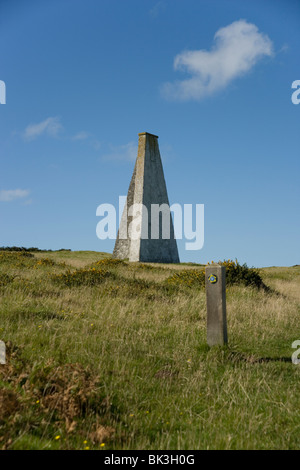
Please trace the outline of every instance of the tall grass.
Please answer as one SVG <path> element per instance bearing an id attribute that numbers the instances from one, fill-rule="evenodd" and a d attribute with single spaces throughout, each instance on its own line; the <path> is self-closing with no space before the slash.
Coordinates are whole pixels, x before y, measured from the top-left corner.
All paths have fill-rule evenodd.
<path id="1" fill-rule="evenodd" d="M 271 288 L 270 292 L 250 286 L 234 285 L 227 288 L 229 347 L 208 349 L 206 342 L 205 290 L 197 282 L 176 284 L 166 281 L 182 269 L 186 272 L 188 266 L 146 265 L 112 262 L 107 255 L 85 252 L 35 253 L 33 257 L 10 253 L 0 260 L 0 278 L 9 281 L 0 283 L 0 339 L 7 343 L 7 364 L 0 366 L 0 447 L 12 449 L 287 449 L 299 448 L 300 405 L 299 392 L 300 367 L 291 363 L 292 342 L 299 338 L 299 268 L 268 268 L 260 272 L 265 284 Z M 195 270 L 203 271 L 203 267 L 192 265 L 191 278 L 197 278 Z M 94 275 L 100 282 L 90 282 Z M 104 276 L 94 273 L 111 273 Z"/>

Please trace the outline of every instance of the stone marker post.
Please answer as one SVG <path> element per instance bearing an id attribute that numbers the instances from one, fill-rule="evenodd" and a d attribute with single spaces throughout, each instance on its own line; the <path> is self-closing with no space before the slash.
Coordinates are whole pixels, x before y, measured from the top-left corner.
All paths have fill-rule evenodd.
<path id="1" fill-rule="evenodd" d="M 6 347 L 4 342 L 2 341 L 0 341 L 0 364 L 6 364 Z"/>
<path id="2" fill-rule="evenodd" d="M 209 346 L 220 345 L 227 344 L 227 331 L 226 308 L 226 268 L 217 264 L 205 267 L 206 298 L 207 306 L 207 342 Z"/>

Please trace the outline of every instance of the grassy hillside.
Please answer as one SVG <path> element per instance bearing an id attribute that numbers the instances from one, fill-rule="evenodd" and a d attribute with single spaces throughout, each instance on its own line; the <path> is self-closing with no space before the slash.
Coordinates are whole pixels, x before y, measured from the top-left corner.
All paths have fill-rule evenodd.
<path id="1" fill-rule="evenodd" d="M 238 285 L 227 287 L 227 306 L 229 347 L 209 349 L 206 345 L 206 321 L 205 290 L 197 280 L 203 270 L 201 265 L 143 265 L 112 261 L 106 253 L 61 251 L 50 253 L 14 253 L 0 252 L 0 338 L 7 344 L 7 365 L 0 365 L 0 448 L 13 449 L 292 449 L 300 447 L 300 397 L 299 393 L 300 367 L 291 363 L 292 342 L 300 339 L 299 323 L 300 289 L 300 267 L 261 269 L 260 274 L 271 291 Z M 174 274 L 189 269 L 192 275 L 186 275 L 183 282 L 173 282 Z"/>

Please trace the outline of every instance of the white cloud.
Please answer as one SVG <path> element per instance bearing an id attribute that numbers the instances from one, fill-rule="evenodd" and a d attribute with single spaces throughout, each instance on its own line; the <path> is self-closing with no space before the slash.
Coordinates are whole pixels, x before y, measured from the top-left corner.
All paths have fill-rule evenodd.
<path id="1" fill-rule="evenodd" d="M 134 142 L 133 142 L 126 143 L 128 144 L 112 147 L 111 148 L 111 152 L 103 156 L 103 159 L 108 160 L 120 160 L 135 161 L 137 156 L 138 147 L 136 143 Z"/>
<path id="2" fill-rule="evenodd" d="M 265 34 L 259 32 L 257 26 L 241 19 L 232 23 L 229 25 L 218 30 L 214 37 L 215 43 L 210 51 L 204 50 L 185 51 L 175 57 L 174 64 L 174 69 L 184 71 L 191 74 L 191 78 L 171 83 L 165 83 L 162 88 L 162 92 L 165 97 L 170 99 L 185 100 L 199 100 L 220 90 L 225 88 L 231 81 L 247 72 L 264 56 L 271 56 L 273 53 L 273 44 L 269 37 Z"/>
<path id="3" fill-rule="evenodd" d="M 41 122 L 36 124 L 32 124 L 28 125 L 24 132 L 23 136 L 27 140 L 32 140 L 43 134 L 50 135 L 48 136 L 55 137 L 58 135 L 59 131 L 63 129 L 63 128 L 58 117 L 50 117 L 45 120 Z"/>
<path id="4" fill-rule="evenodd" d="M 0 201 L 3 202 L 9 202 L 13 201 L 17 199 L 24 198 L 28 196 L 30 192 L 29 190 L 17 189 L 13 190 L 0 190 Z"/>

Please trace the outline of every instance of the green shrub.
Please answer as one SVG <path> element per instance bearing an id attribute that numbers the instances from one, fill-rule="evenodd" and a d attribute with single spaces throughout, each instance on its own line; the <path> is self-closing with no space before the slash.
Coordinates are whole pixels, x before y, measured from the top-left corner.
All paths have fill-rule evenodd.
<path id="1" fill-rule="evenodd" d="M 27 248 L 23 247 L 18 247 L 15 246 L 11 247 L 0 247 L 0 251 L 12 252 L 53 252 L 53 250 L 49 249 L 48 250 L 44 249 L 41 249 L 34 247 Z M 71 249 L 60 249 L 58 250 L 55 251 L 67 251 L 71 252 Z"/>
<path id="2" fill-rule="evenodd" d="M 101 269 L 91 268 L 89 269 L 83 268 L 72 272 L 68 271 L 62 274 L 55 274 L 51 275 L 52 281 L 59 285 L 68 287 L 81 286 L 94 286 L 100 284 L 109 277 L 115 277 L 112 272 Z"/>
<path id="3" fill-rule="evenodd" d="M 191 270 L 184 270 L 174 274 L 167 279 L 167 283 L 171 285 L 175 285 L 178 286 L 182 285 L 190 287 L 203 287 L 205 284 L 205 272 L 203 271 L 189 269 Z"/>
<path id="4" fill-rule="evenodd" d="M 0 287 L 5 286 L 10 283 L 14 280 L 14 276 L 9 275 L 4 273 L 0 273 Z"/>
<path id="5" fill-rule="evenodd" d="M 246 263 L 242 265 L 239 264 L 237 260 L 233 261 L 229 259 L 230 260 L 219 261 L 218 264 L 225 266 L 226 270 L 226 286 L 237 284 L 259 288 L 268 289 L 263 282 L 258 269 L 254 268 L 249 268 Z"/>
<path id="6" fill-rule="evenodd" d="M 41 266 L 54 266 L 56 263 L 52 260 L 48 258 L 43 258 L 39 259 L 36 263 L 36 267 Z"/>
<path id="7" fill-rule="evenodd" d="M 249 268 L 246 264 L 240 265 L 236 259 L 236 261 L 227 260 L 217 262 L 218 264 L 226 267 L 226 285 L 229 286 L 238 284 L 239 285 L 250 286 L 263 289 L 268 290 L 267 286 L 263 282 L 258 269 L 254 268 Z M 174 274 L 167 279 L 168 284 L 179 286 L 181 285 L 189 287 L 205 287 L 205 270 L 191 270 L 180 271 Z M 210 263 L 206 264 L 210 266 Z"/>
<path id="8" fill-rule="evenodd" d="M 49 258 L 40 258 L 36 263 L 34 267 L 34 268 L 43 267 L 43 266 L 48 267 L 58 266 L 62 267 L 66 267 L 66 263 L 63 262 L 59 263 L 56 262 Z"/>
<path id="9" fill-rule="evenodd" d="M 30 258 L 34 258 L 34 255 L 28 252 L 21 252 L 23 251 L 15 252 L 10 252 L 2 251 L 4 252 L 0 252 L 0 262 L 4 262 L 17 261 Z"/>
<path id="10" fill-rule="evenodd" d="M 6 264 L 10 266 L 8 267 L 15 268 L 28 268 L 33 266 L 34 262 L 35 262 L 34 257 L 35 256 L 30 253 L 26 252 L 10 252 L 2 251 L 4 252 L 0 252 L 0 264 Z"/>
<path id="11" fill-rule="evenodd" d="M 130 278 L 126 278 L 119 275 L 114 278 L 115 282 L 107 283 L 104 289 L 107 294 L 114 297 L 119 296 L 123 298 L 135 298 L 151 300 L 160 300 L 164 301 L 169 300 L 172 295 L 176 291 L 172 285 L 164 283 L 158 284 L 155 282 L 142 279 Z"/>

